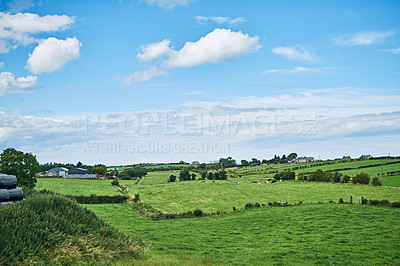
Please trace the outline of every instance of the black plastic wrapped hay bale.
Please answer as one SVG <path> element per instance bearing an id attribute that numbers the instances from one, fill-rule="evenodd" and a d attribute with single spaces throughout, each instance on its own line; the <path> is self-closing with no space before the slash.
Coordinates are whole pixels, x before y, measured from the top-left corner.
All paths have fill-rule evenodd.
<path id="1" fill-rule="evenodd" d="M 9 195 L 7 189 L 0 189 L 0 202 L 5 202 L 9 201 Z"/>
<path id="2" fill-rule="evenodd" d="M 23 199 L 23 192 L 22 188 L 18 187 L 16 188 L 7 190 L 10 202 L 11 201 L 18 201 Z"/>
<path id="3" fill-rule="evenodd" d="M 16 176 L 12 175 L 0 175 L 0 189 L 12 189 L 16 188 L 17 184 L 17 180 Z"/>

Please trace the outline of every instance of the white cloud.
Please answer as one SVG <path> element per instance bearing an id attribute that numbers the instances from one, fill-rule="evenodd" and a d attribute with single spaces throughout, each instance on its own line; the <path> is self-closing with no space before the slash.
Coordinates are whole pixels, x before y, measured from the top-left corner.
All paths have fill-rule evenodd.
<path id="1" fill-rule="evenodd" d="M 381 51 L 383 51 L 395 54 L 400 54 L 400 46 L 399 48 L 391 49 L 384 49 Z"/>
<path id="2" fill-rule="evenodd" d="M 294 46 L 288 47 L 276 47 L 271 50 L 275 54 L 281 55 L 287 58 L 292 60 L 305 61 L 316 61 L 317 59 L 318 58 L 303 47 L 298 45 Z"/>
<path id="3" fill-rule="evenodd" d="M 137 56 L 140 60 L 145 61 L 147 61 L 155 59 L 163 56 L 168 54 L 173 50 L 169 47 L 170 41 L 168 40 L 164 40 L 162 41 L 157 43 L 153 43 L 146 45 L 141 46 L 142 53 L 139 53 Z"/>
<path id="4" fill-rule="evenodd" d="M 74 18 L 64 15 L 60 16 L 56 15 L 38 16 L 37 14 L 27 13 L 18 13 L 14 15 L 8 13 L 0 12 L 0 53 L 6 53 L 12 49 L 14 49 L 20 45 L 25 46 L 40 41 L 32 35 L 47 32 L 62 31 L 69 28 L 75 21 Z"/>
<path id="5" fill-rule="evenodd" d="M 15 75 L 9 72 L 3 72 L 1 73 L 0 74 L 0 96 L 6 93 L 20 93 L 25 92 L 30 88 L 36 85 L 37 78 L 36 76 L 32 76 L 22 77 L 15 78 Z"/>
<path id="6" fill-rule="evenodd" d="M 132 81 L 137 82 L 144 82 L 154 77 L 160 76 L 162 75 L 166 75 L 167 73 L 166 71 L 160 70 L 155 66 L 151 66 L 148 70 L 141 71 L 137 71 L 132 74 L 128 76 L 124 76 L 116 77 L 117 80 L 121 80 L 122 83 L 126 85 L 131 85 Z"/>
<path id="7" fill-rule="evenodd" d="M 338 37 L 333 40 L 334 44 L 340 46 L 366 45 L 369 45 L 385 41 L 390 36 L 394 35 L 394 31 L 372 31 L 368 32 L 361 32 L 351 35 L 343 35 Z"/>
<path id="8" fill-rule="evenodd" d="M 32 54 L 31 53 L 27 62 L 27 67 L 33 74 L 48 73 L 62 69 L 66 63 L 76 59 L 80 56 L 79 52 L 81 45 L 78 39 L 74 38 L 68 38 L 65 40 L 59 40 L 53 37 L 51 37 L 41 42 L 34 50 Z"/>
<path id="9" fill-rule="evenodd" d="M 230 58 L 239 56 L 257 51 L 261 46 L 258 41 L 259 36 L 251 37 L 247 34 L 243 34 L 241 31 L 235 32 L 228 29 L 217 29 L 203 37 L 196 42 L 186 42 L 182 49 L 178 51 L 172 51 L 169 55 L 168 59 L 164 62 L 165 67 L 169 68 L 186 67 L 191 67 L 207 63 L 217 63 L 222 62 Z"/>
<path id="10" fill-rule="evenodd" d="M 155 4 L 159 7 L 164 8 L 168 10 L 170 10 L 176 6 L 185 5 L 186 5 L 193 0 L 144 0 L 149 6 Z"/>
<path id="11" fill-rule="evenodd" d="M 312 73 L 320 73 L 323 69 L 316 67 L 312 68 L 306 67 L 298 66 L 291 69 L 273 69 L 265 71 L 264 74 L 275 74 L 273 73 L 280 74 L 293 74 Z"/>
<path id="12" fill-rule="evenodd" d="M 224 24 L 225 23 L 231 25 L 236 25 L 245 22 L 246 20 L 242 17 L 233 18 L 233 19 L 229 17 L 220 17 L 222 16 L 212 17 L 196 16 L 196 23 L 199 24 L 207 24 L 209 20 L 210 21 L 220 24 Z"/>

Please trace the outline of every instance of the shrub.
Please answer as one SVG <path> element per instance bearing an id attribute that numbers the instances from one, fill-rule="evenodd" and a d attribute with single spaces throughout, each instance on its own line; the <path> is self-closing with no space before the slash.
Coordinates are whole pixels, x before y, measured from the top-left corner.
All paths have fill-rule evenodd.
<path id="1" fill-rule="evenodd" d="M 342 174 L 336 171 L 335 171 L 332 176 L 331 178 L 331 182 L 334 183 L 338 183 L 342 180 L 341 179 Z"/>
<path id="2" fill-rule="evenodd" d="M 79 196 L 67 195 L 66 197 L 73 199 L 74 199 L 80 204 L 109 204 L 113 203 L 114 204 L 123 203 L 127 201 L 128 197 L 124 195 L 116 195 L 112 196 L 106 195 L 99 195 L 83 196 Z"/>
<path id="3" fill-rule="evenodd" d="M 351 177 L 347 175 L 344 175 L 341 181 L 341 183 L 348 183 L 350 181 Z"/>
<path id="4" fill-rule="evenodd" d="M 357 174 L 353 179 L 352 182 L 355 184 L 369 184 L 370 182 L 371 176 L 370 178 L 369 174 L 365 173 L 359 173 L 361 174 Z"/>
<path id="5" fill-rule="evenodd" d="M 175 182 L 177 177 L 174 175 L 170 175 L 168 182 Z"/>
<path id="6" fill-rule="evenodd" d="M 375 186 L 382 186 L 382 184 L 378 177 L 374 177 L 372 180 L 372 185 Z"/>
<path id="7" fill-rule="evenodd" d="M 392 205 L 392 207 L 396 208 L 400 208 L 400 202 L 393 202 Z"/>
<path id="8" fill-rule="evenodd" d="M 197 217 L 199 217 L 203 216 L 203 211 L 199 209 L 197 209 L 193 211 L 193 215 Z"/>
<path id="9" fill-rule="evenodd" d="M 254 205 L 251 203 L 246 203 L 245 205 L 245 209 L 249 209 L 254 208 Z"/>
<path id="10" fill-rule="evenodd" d="M 338 203 L 341 204 L 345 203 L 344 202 L 343 198 L 340 198 Z"/>
<path id="11" fill-rule="evenodd" d="M 111 184 L 113 186 L 120 186 L 118 179 L 116 179 L 112 181 Z"/>
<path id="12" fill-rule="evenodd" d="M 140 194 L 138 193 L 134 195 L 134 202 L 140 202 Z"/>

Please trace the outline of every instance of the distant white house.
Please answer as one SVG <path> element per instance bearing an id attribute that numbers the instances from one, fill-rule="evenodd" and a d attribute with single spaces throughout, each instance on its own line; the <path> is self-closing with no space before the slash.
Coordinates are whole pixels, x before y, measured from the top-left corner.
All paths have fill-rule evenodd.
<path id="1" fill-rule="evenodd" d="M 45 171 L 35 174 L 36 178 L 58 178 L 62 177 L 55 171 L 51 170 L 47 171 Z"/>
<path id="2" fill-rule="evenodd" d="M 192 165 L 199 165 L 199 161 L 194 161 L 193 160 Z"/>
<path id="3" fill-rule="evenodd" d="M 294 161 L 294 162 L 301 163 L 306 163 L 315 161 L 314 157 L 309 157 L 303 156 L 305 157 L 297 157 Z"/>
<path id="4" fill-rule="evenodd" d="M 361 154 L 360 159 L 369 159 L 374 158 L 369 154 L 367 155 L 362 155 Z"/>

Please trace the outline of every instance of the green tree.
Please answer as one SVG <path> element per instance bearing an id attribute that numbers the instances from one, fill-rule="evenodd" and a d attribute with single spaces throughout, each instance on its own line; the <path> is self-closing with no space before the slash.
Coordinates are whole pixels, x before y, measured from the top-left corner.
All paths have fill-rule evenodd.
<path id="1" fill-rule="evenodd" d="M 220 158 L 219 161 L 219 165 L 224 168 L 233 167 L 237 166 L 236 165 L 236 161 L 230 157 L 226 157 L 228 158 Z"/>
<path id="2" fill-rule="evenodd" d="M 361 174 L 357 174 L 353 179 L 352 182 L 355 184 L 359 183 L 360 184 L 369 184 L 371 179 L 372 178 L 368 175 L 370 174 L 364 173 L 359 173 Z"/>
<path id="3" fill-rule="evenodd" d="M 382 186 L 382 184 L 378 177 L 374 177 L 372 180 L 372 185 L 375 186 Z"/>
<path id="4" fill-rule="evenodd" d="M 219 171 L 219 177 L 218 175 L 219 180 L 227 180 L 227 172 L 223 170 Z"/>
<path id="5" fill-rule="evenodd" d="M 287 156 L 288 161 L 289 161 L 293 160 L 297 158 L 297 153 L 292 153 Z"/>
<path id="6" fill-rule="evenodd" d="M 168 182 L 175 182 L 176 180 L 176 176 L 174 175 L 170 175 Z"/>
<path id="7" fill-rule="evenodd" d="M 201 174 L 201 179 L 205 180 L 207 177 L 207 171 L 202 171 Z"/>
<path id="8" fill-rule="evenodd" d="M 35 186 L 36 181 L 35 174 L 40 171 L 40 166 L 35 156 L 30 153 L 24 153 L 13 148 L 8 148 L 1 153 L 0 158 L 0 172 L 5 174 L 14 175 L 17 177 L 17 185 L 32 188 Z"/>
<path id="9" fill-rule="evenodd" d="M 93 168 L 92 167 L 91 174 L 103 175 L 104 176 L 106 172 L 106 170 L 102 167 L 98 166 Z"/>
<path id="10" fill-rule="evenodd" d="M 197 174 L 193 173 L 191 175 L 191 180 L 196 180 L 196 175 Z"/>
<path id="11" fill-rule="evenodd" d="M 249 166 L 249 162 L 246 160 L 241 160 L 241 165 L 244 166 Z"/>
<path id="12" fill-rule="evenodd" d="M 179 174 L 179 180 L 182 181 L 186 181 L 191 179 L 191 177 L 190 173 L 188 169 L 185 168 L 181 170 Z"/>
<path id="13" fill-rule="evenodd" d="M 78 161 L 78 163 L 76 165 L 77 168 L 81 168 L 83 166 L 82 162 Z"/>
<path id="14" fill-rule="evenodd" d="M 341 183 L 348 183 L 351 179 L 351 177 L 347 175 L 343 176 L 343 177 L 341 181 Z"/>
<path id="15" fill-rule="evenodd" d="M 331 182 L 334 183 L 339 183 L 341 180 L 342 174 L 336 171 L 335 171 L 331 179 Z"/>

